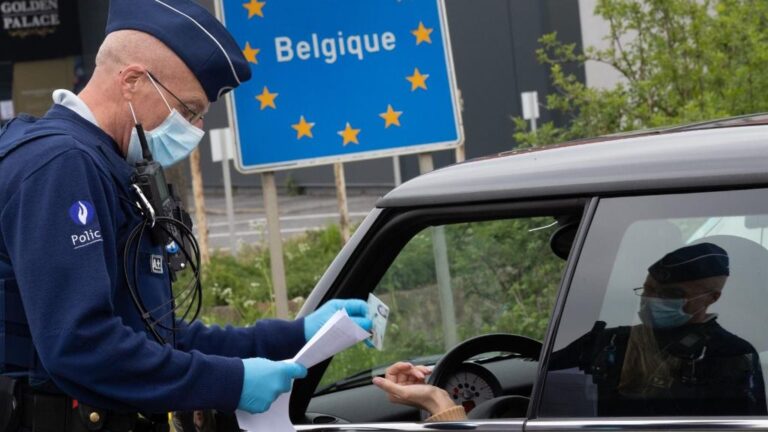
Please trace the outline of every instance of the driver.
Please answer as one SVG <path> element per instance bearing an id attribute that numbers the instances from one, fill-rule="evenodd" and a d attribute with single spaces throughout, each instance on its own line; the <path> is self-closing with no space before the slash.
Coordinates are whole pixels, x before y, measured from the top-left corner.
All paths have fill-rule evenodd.
<path id="1" fill-rule="evenodd" d="M 642 324 L 629 327 L 606 328 L 606 322 L 597 321 L 592 330 L 552 356 L 549 370 L 578 368 L 591 377 L 597 387 L 599 416 L 644 415 L 648 416 L 685 415 L 766 415 L 765 389 L 758 354 L 750 343 L 729 332 L 719 325 L 716 314 L 708 313 L 708 308 L 719 300 L 729 274 L 729 258 L 726 251 L 711 242 L 678 248 L 650 266 L 644 285 L 634 291 L 641 296 L 641 306 L 638 314 Z"/>

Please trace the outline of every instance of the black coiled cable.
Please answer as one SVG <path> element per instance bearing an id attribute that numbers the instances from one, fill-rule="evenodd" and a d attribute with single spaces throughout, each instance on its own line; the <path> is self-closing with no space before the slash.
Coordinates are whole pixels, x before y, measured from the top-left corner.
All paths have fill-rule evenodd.
<path id="1" fill-rule="evenodd" d="M 169 342 L 158 332 L 158 328 L 171 332 L 173 338 L 171 342 L 175 346 L 175 333 L 181 329 L 176 323 L 191 322 L 198 318 L 202 307 L 202 287 L 200 277 L 200 253 L 199 246 L 191 229 L 179 221 L 169 217 L 158 217 L 154 228 L 149 227 L 149 222 L 145 219 L 131 231 L 125 244 L 123 252 L 123 266 L 125 281 L 133 302 L 138 311 L 147 329 L 158 343 L 165 344 Z M 175 295 L 172 287 L 169 294 L 169 301 L 161 304 L 150 310 L 146 307 L 137 288 L 140 248 L 141 242 L 146 232 L 152 229 L 161 229 L 178 245 L 193 273 L 193 278 L 182 290 L 178 290 Z M 133 272 L 129 269 L 131 250 L 135 246 L 135 251 L 133 255 Z M 170 309 L 159 317 L 153 315 L 157 312 L 170 306 Z M 172 324 L 169 328 L 161 322 L 170 316 Z M 167 227 L 172 225 L 177 228 L 180 235 L 178 236 Z M 186 307 L 181 317 L 177 321 L 176 312 Z M 187 250 L 187 244 L 191 247 L 192 251 Z M 190 314 L 194 309 L 194 313 L 190 319 Z"/>

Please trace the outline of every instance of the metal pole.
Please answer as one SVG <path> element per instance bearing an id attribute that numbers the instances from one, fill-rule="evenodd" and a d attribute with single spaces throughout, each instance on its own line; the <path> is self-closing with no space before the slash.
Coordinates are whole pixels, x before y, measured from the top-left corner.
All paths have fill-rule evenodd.
<path id="1" fill-rule="evenodd" d="M 433 241 L 433 249 L 437 279 L 440 305 L 442 314 L 442 322 L 444 333 L 444 341 L 446 350 L 450 349 L 458 344 L 458 337 L 456 325 L 456 315 L 451 283 L 451 277 L 447 251 L 447 244 L 444 226 L 432 227 Z"/>
<path id="2" fill-rule="evenodd" d="M 402 179 L 400 161 L 400 157 L 398 156 L 394 156 L 393 159 L 394 184 L 395 188 L 401 185 L 402 183 Z"/>
<path id="3" fill-rule="evenodd" d="M 418 155 L 418 160 L 419 164 L 420 174 L 425 174 L 434 170 L 434 164 L 433 159 L 431 154 L 427 153 L 423 153 Z"/>
<path id="4" fill-rule="evenodd" d="M 531 124 L 531 130 L 534 132 L 538 131 L 537 130 L 537 122 L 536 118 L 533 118 L 530 120 Z"/>
<path id="5" fill-rule="evenodd" d="M 465 145 L 462 141 L 457 148 L 456 146 L 455 153 L 456 161 L 457 163 L 464 162 L 466 158 Z"/>
<path id="6" fill-rule="evenodd" d="M 438 293 L 441 310 L 441 314 L 444 338 L 444 342 L 446 350 L 450 349 L 458 343 L 458 335 L 456 325 L 456 315 L 451 284 L 450 268 L 448 259 L 447 244 L 444 226 L 432 227 L 433 250 L 438 287 Z M 423 174 L 434 170 L 434 164 L 431 154 L 419 154 L 419 162 L 420 172 Z"/>
<path id="7" fill-rule="evenodd" d="M 221 133 L 220 138 L 223 161 L 222 166 L 225 191 L 225 202 L 227 214 L 229 236 L 230 250 L 233 256 L 238 251 L 235 227 L 230 165 L 229 161 L 235 157 L 232 153 L 234 149 L 234 132 L 231 93 L 225 94 L 228 124 L 228 129 Z M 222 0 L 214 0 L 213 2 L 215 15 L 218 20 L 223 22 L 223 9 Z"/>
<path id="8" fill-rule="evenodd" d="M 289 314 L 288 307 L 287 289 L 283 256 L 283 252 L 278 205 L 278 198 L 274 172 L 266 172 L 262 174 L 262 182 L 264 202 L 266 214 L 270 256 L 273 291 L 275 296 L 276 312 L 277 317 L 283 319 L 287 319 Z"/>
<path id="9" fill-rule="evenodd" d="M 230 157 L 231 159 L 229 144 L 229 140 L 223 140 L 222 144 L 224 148 L 223 151 L 224 157 L 222 163 L 224 187 L 225 191 L 225 199 L 229 234 L 230 254 L 235 255 L 238 251 L 235 227 L 233 196 L 230 168 Z"/>
<path id="10" fill-rule="evenodd" d="M 344 167 L 342 163 L 334 163 L 334 172 L 337 195 L 337 199 L 340 218 L 340 226 L 342 238 L 342 243 L 345 244 L 350 240 L 350 220 L 347 199 Z"/>

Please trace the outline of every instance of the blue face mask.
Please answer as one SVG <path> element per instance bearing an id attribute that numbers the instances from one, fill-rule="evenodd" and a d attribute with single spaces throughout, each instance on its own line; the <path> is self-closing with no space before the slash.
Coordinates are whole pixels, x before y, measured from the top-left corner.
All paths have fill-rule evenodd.
<path id="1" fill-rule="evenodd" d="M 650 327 L 663 329 L 677 327 L 684 325 L 692 318 L 692 315 L 682 311 L 687 299 L 669 299 L 649 297 L 643 297 L 641 300 L 641 306 L 638 314 L 642 323 Z"/>
<path id="2" fill-rule="evenodd" d="M 689 301 L 708 294 L 701 295 L 688 299 L 683 298 L 675 299 L 651 297 L 642 297 L 640 310 L 638 315 L 642 323 L 650 327 L 661 329 L 679 327 L 686 324 L 694 315 L 683 311 L 685 304 Z"/>
<path id="3" fill-rule="evenodd" d="M 171 108 L 167 101 L 150 76 L 149 78 L 170 111 L 169 116 L 157 127 L 145 133 L 149 149 L 154 159 L 165 168 L 173 165 L 187 157 L 199 144 L 204 135 L 204 131 L 191 124 L 176 110 Z M 137 131 L 133 129 L 126 158 L 127 162 L 132 165 L 142 159 L 142 153 L 141 146 Z M 132 104 L 128 104 L 133 112 Z"/>

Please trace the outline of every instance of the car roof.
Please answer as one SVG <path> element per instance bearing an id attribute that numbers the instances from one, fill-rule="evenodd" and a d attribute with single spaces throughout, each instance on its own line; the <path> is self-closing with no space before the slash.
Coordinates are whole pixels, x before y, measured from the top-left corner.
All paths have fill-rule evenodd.
<path id="1" fill-rule="evenodd" d="M 768 184 L 768 128 L 765 116 L 749 116 L 662 130 L 638 132 L 629 136 L 616 135 L 540 148 L 520 150 L 456 164 L 418 177 L 393 190 L 377 203 L 379 208 L 429 206 L 509 200 L 602 195 L 618 195 L 640 192 L 678 191 L 763 185 Z"/>

